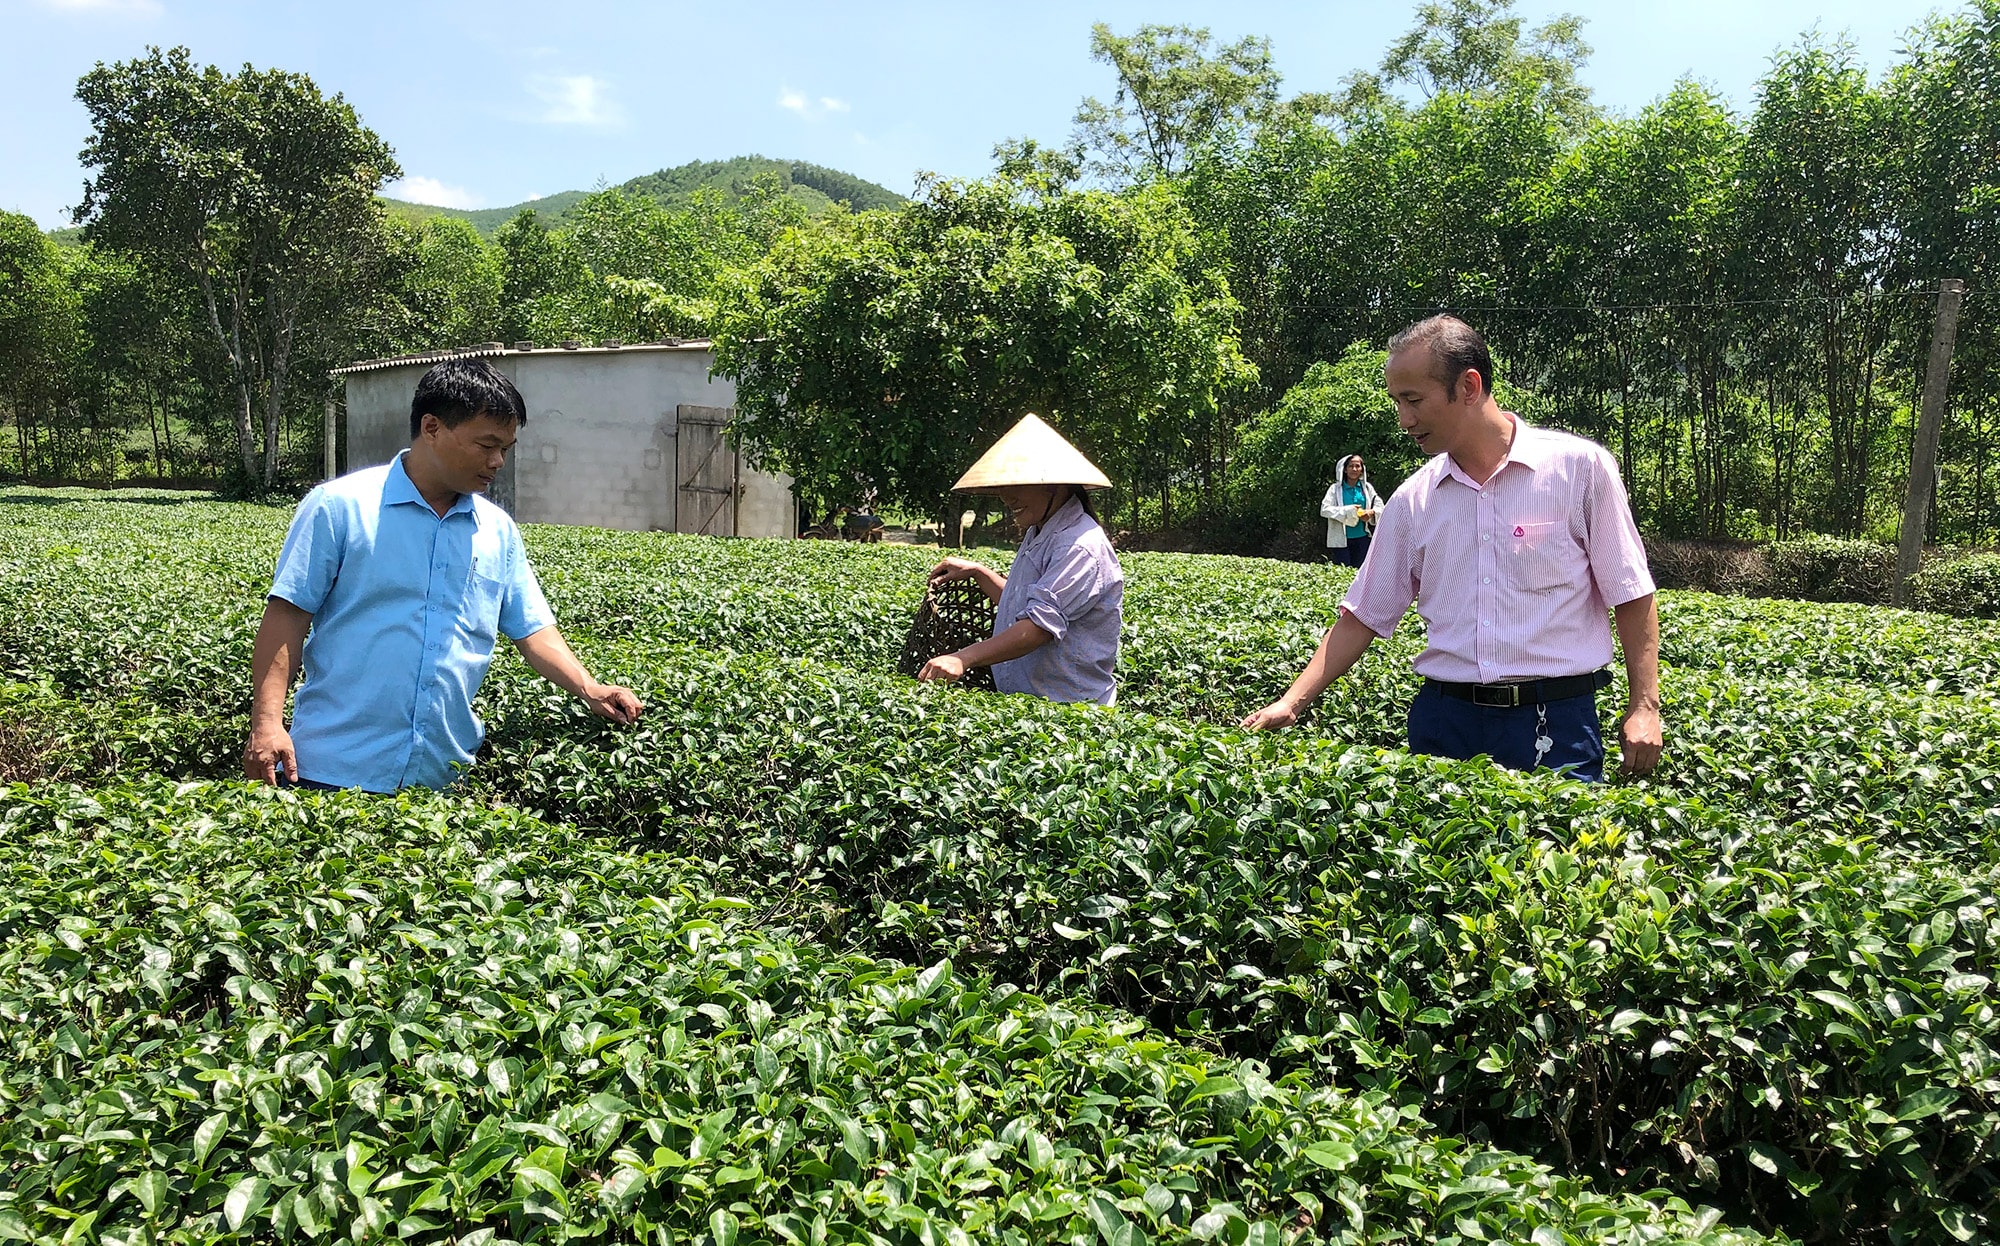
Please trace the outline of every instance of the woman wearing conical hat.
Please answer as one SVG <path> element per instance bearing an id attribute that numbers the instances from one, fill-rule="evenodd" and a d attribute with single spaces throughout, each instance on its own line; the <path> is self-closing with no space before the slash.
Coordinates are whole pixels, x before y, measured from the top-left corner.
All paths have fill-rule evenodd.
<path id="1" fill-rule="evenodd" d="M 929 661 L 918 675 L 923 680 L 959 680 L 969 667 L 990 666 L 997 691 L 1035 694 L 1054 701 L 1111 704 L 1116 700 L 1114 676 L 1122 619 L 1123 573 L 1109 540 L 1090 505 L 1087 489 L 1109 487 L 1109 479 L 1052 428 L 1031 412 L 962 476 L 953 490 L 995 494 L 1024 538 L 1007 575 L 969 560 L 948 556 L 930 572 L 931 585 L 969 578 L 997 605 L 993 637 Z"/>

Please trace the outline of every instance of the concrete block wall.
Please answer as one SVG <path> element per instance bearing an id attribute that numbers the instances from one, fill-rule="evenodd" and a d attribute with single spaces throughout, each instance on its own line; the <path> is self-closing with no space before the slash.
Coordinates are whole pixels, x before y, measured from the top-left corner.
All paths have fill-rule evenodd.
<path id="1" fill-rule="evenodd" d="M 546 352 L 506 356 L 502 362 L 527 401 L 531 417 L 517 450 L 517 515 L 539 522 L 586 524 L 629 530 L 673 530 L 675 517 L 676 409 L 680 403 L 733 403 L 734 384 L 709 380 L 707 350 L 634 351 Z"/>
<path id="2" fill-rule="evenodd" d="M 347 415 L 345 472 L 387 462 L 410 444 L 408 418 L 415 387 L 425 370 L 421 367 L 394 367 L 346 376 Z"/>
<path id="3" fill-rule="evenodd" d="M 734 382 L 708 377 L 711 355 L 704 347 L 510 351 L 491 360 L 520 388 L 530 416 L 510 457 L 511 499 L 496 481 L 495 495 L 522 521 L 589 525 L 631 530 L 675 530 L 677 410 L 681 404 L 722 407 L 734 405 Z M 386 461 L 408 444 L 408 410 L 416 385 L 428 363 L 394 365 L 346 375 L 349 470 Z M 743 468 L 737 532 L 745 536 L 788 537 L 796 534 L 790 478 Z"/>

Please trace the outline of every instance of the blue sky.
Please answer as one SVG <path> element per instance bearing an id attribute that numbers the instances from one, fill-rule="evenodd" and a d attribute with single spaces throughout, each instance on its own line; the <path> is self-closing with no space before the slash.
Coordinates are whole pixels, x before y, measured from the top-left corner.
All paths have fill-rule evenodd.
<path id="1" fill-rule="evenodd" d="M 282 0 L 0 0 L 0 208 L 28 214 L 46 227 L 65 223 L 86 175 L 75 157 L 88 132 L 73 86 L 93 64 L 141 55 L 149 44 L 189 46 L 198 61 L 234 68 L 245 62 L 309 73 L 323 90 L 342 93 L 397 151 L 408 180 L 394 190 L 403 197 L 467 207 L 500 206 L 565 189 L 586 189 L 693 160 L 756 153 L 832 165 L 907 193 L 918 171 L 970 176 L 990 170 L 993 143 L 1010 136 L 1062 140 L 1083 95 L 1111 95 L 1110 71 L 1088 58 L 1089 25 L 1099 19 L 1124 33 L 1147 21 L 1209 26 L 1220 40 L 1269 35 L 1288 92 L 1333 88 L 1352 69 L 1375 66 L 1389 42 L 1410 25 L 1415 3 L 1105 0 L 1092 7 L 1024 0 L 1008 4 L 595 3 L 591 0 L 289 3 Z M 1771 54 L 1811 27 L 1848 36 L 1873 76 L 1895 61 L 1907 30 L 1938 6 L 1906 0 L 1522 0 L 1517 10 L 1532 24 L 1563 10 L 1583 15 L 1594 54 L 1585 76 L 1601 104 L 1634 112 L 1687 74 L 1708 82 L 1745 111 Z"/>

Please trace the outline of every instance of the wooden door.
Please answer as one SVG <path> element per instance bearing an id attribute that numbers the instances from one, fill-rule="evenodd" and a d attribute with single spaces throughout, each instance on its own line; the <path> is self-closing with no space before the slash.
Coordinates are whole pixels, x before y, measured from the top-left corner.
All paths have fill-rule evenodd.
<path id="1" fill-rule="evenodd" d="M 736 536 L 737 501 L 740 488 L 738 454 L 727 442 L 724 433 L 734 413 L 732 408 L 683 405 L 677 406 L 677 459 L 676 532 L 716 536 Z"/>

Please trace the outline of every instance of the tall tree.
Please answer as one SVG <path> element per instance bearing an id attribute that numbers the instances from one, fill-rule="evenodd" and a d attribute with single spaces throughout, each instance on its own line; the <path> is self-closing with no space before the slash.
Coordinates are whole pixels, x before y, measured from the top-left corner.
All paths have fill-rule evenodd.
<path id="1" fill-rule="evenodd" d="M 38 453 L 39 443 L 50 432 L 58 406 L 70 395 L 75 364 L 83 342 L 82 308 L 78 292 L 60 250 L 29 217 L 0 211 L 0 398 L 11 408 L 22 475 L 32 475 L 55 467 L 53 460 Z"/>
<path id="2" fill-rule="evenodd" d="M 1885 281 L 1891 287 L 1926 292 L 1904 302 L 1904 333 L 1912 342 L 1904 357 L 1916 363 L 1927 338 L 1934 302 L 1928 295 L 1943 278 L 1969 279 L 1973 293 L 1961 312 L 1949 394 L 1951 411 L 1945 429 L 1935 527 L 1942 538 L 1981 544 L 2000 539 L 2000 318 L 1995 313 L 1995 280 L 2000 277 L 2000 0 L 1969 0 L 1958 14 L 1931 17 L 1909 36 L 1907 60 L 1889 75 L 1885 88 L 1900 149 L 1891 167 L 1894 220 L 1903 244 Z"/>
<path id="3" fill-rule="evenodd" d="M 1737 201 L 1750 293 L 1761 300 L 1788 300 L 1769 317 L 1769 329 L 1791 344 L 1817 382 L 1817 406 L 1825 425 L 1826 485 L 1818 521 L 1833 532 L 1858 536 L 1865 524 L 1877 438 L 1883 431 L 1874 381 L 1891 323 L 1879 298 L 1881 278 L 1892 268 L 1898 239 L 1887 223 L 1889 169 L 1899 144 L 1884 99 L 1869 83 L 1849 44 L 1812 37 L 1778 55 L 1759 87 L 1758 105 L 1745 137 Z"/>
<path id="4" fill-rule="evenodd" d="M 433 349 L 497 339 L 501 329 L 502 266 L 497 248 L 485 242 L 467 220 L 436 216 L 407 229 L 408 235 L 402 294 L 409 318 L 400 347 L 413 350 Z"/>
<path id="5" fill-rule="evenodd" d="M 1269 39 L 1248 36 L 1232 44 L 1216 48 L 1209 29 L 1145 24 L 1130 36 L 1117 36 L 1107 24 L 1097 23 L 1092 29 L 1091 57 L 1113 68 L 1119 83 L 1110 103 L 1086 97 L 1075 116 L 1077 147 L 1093 154 L 1091 169 L 1114 183 L 1131 183 L 1158 176 L 1175 177 L 1184 172 L 1193 153 L 1203 145 L 1246 128 L 1268 116 L 1277 105 L 1280 76 L 1272 64 Z"/>
<path id="6" fill-rule="evenodd" d="M 377 191 L 400 171 L 387 144 L 364 126 L 341 96 L 325 97 L 307 76 L 246 66 L 235 75 L 193 65 L 187 49 L 153 50 L 146 57 L 93 69 L 82 78 L 76 94 L 91 116 L 92 132 L 80 158 L 93 171 L 75 215 L 92 243 L 189 274 L 235 391 L 238 451 L 245 479 L 253 487 L 272 488 L 280 470 L 279 443 L 289 382 L 303 336 L 340 332 L 354 294 L 378 281 L 386 248 Z M 262 397 L 262 444 L 252 416 Z"/>
<path id="7" fill-rule="evenodd" d="M 1171 187 L 1159 186 L 1129 193 L 1077 192 L 1045 199 L 1022 194 L 1018 184 L 936 182 L 900 214 L 866 213 L 787 233 L 730 299 L 717 340 L 716 370 L 737 380 L 739 434 L 753 456 L 797 478 L 803 495 L 816 503 L 846 502 L 865 479 L 887 499 L 937 512 L 972 453 L 1031 409 L 1053 420 L 1125 488 L 1156 494 L 1201 459 L 1195 444 L 1213 425 L 1220 393 L 1252 378 L 1233 337 L 1234 304 Z"/>
<path id="8" fill-rule="evenodd" d="M 1522 19 L 1514 12 L 1514 0 L 1428 0 L 1418 6 L 1415 24 L 1390 46 L 1376 74 L 1358 74 L 1348 79 L 1348 105 L 1375 106 L 1388 99 L 1390 86 L 1411 86 L 1427 101 L 1441 96 L 1490 94 L 1526 86 L 1540 94 L 1554 111 L 1576 122 L 1586 120 L 1592 112 L 1588 90 L 1577 78 L 1592 50 L 1582 37 L 1583 18 L 1563 13 L 1524 35 Z"/>
<path id="9" fill-rule="evenodd" d="M 496 231 L 494 241 L 502 263 L 501 320 L 504 340 L 551 343 L 591 333 L 589 304 L 592 294 L 593 274 L 566 232 L 550 230 L 535 209 L 523 209 Z"/>

